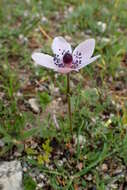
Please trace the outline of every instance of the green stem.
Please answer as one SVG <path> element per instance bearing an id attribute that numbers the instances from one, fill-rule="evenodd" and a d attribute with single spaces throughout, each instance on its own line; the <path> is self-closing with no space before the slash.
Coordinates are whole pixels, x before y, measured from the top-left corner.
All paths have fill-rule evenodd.
<path id="1" fill-rule="evenodd" d="M 72 135 L 72 139 L 73 137 L 73 133 L 72 122 L 72 118 L 71 107 L 70 94 L 70 76 L 68 72 L 67 77 L 67 96 L 68 108 L 69 120 L 71 133 Z"/>

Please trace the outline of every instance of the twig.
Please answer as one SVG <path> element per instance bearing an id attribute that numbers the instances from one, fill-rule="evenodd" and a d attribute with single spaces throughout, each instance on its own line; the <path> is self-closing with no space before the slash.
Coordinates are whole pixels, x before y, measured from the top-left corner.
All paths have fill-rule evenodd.
<path id="1" fill-rule="evenodd" d="M 41 32 L 44 36 L 45 37 L 50 40 L 52 39 L 46 32 L 42 27 L 43 26 L 39 26 L 39 28 Z"/>
<path id="2" fill-rule="evenodd" d="M 59 131 L 60 128 L 57 120 L 56 117 L 55 113 L 53 113 L 53 120 L 56 127 L 56 129 L 58 129 Z"/>

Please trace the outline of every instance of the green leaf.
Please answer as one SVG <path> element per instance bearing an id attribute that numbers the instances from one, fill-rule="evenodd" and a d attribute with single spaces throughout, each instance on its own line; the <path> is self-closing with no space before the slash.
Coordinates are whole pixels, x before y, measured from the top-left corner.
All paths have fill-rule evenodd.
<path id="1" fill-rule="evenodd" d="M 35 190 L 37 185 L 36 182 L 32 179 L 33 178 L 29 176 L 25 176 L 24 181 L 24 190 Z"/>
<path id="2" fill-rule="evenodd" d="M 42 92 L 44 93 L 38 93 L 40 103 L 42 107 L 42 108 L 46 109 L 44 108 L 48 105 L 47 104 L 51 102 L 51 96 L 48 96 L 50 95 L 46 92 Z"/>
<path id="3" fill-rule="evenodd" d="M 26 148 L 25 153 L 26 151 L 27 155 L 36 155 L 37 153 L 37 151 L 31 148 Z"/>
<path id="4" fill-rule="evenodd" d="M 22 138 L 24 138 L 21 140 L 24 140 L 30 137 L 35 136 L 38 132 L 38 128 L 33 128 L 27 131 L 24 131 L 23 134 Z"/>
<path id="5" fill-rule="evenodd" d="M 84 101 L 91 105 L 96 104 L 99 98 L 98 92 L 96 88 L 91 88 L 93 89 L 86 89 L 85 91 L 83 90 L 81 94 L 82 94 L 82 96 L 84 99 Z"/>

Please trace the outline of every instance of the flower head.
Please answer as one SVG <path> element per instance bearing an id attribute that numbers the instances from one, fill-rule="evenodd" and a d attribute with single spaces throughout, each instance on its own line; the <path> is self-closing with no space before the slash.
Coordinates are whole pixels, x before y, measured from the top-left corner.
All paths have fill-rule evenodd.
<path id="1" fill-rule="evenodd" d="M 46 67 L 54 70 L 55 71 L 62 73 L 68 73 L 72 71 L 77 71 L 80 69 L 93 62 L 98 58 L 101 56 L 99 55 L 92 57 L 93 51 L 94 53 L 95 44 L 95 40 L 93 39 L 89 39 L 81 43 L 75 48 L 73 52 L 71 46 L 63 37 L 59 36 L 60 37 L 55 37 L 52 44 L 52 48 L 54 55 L 54 57 L 50 56 L 50 55 L 42 53 L 33 53 L 32 55 L 32 59 L 38 64 L 44 67 Z"/>

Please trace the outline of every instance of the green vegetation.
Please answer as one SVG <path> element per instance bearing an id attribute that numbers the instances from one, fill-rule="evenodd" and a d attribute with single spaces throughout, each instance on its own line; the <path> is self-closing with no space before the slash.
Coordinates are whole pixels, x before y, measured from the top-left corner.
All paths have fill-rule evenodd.
<path id="1" fill-rule="evenodd" d="M 50 188 L 54 190 L 63 189 L 67 190 L 90 189 L 105 190 L 106 188 L 113 189 L 109 184 L 117 183 L 117 189 L 125 185 L 126 178 L 124 168 L 122 177 L 113 173 L 115 169 L 127 166 L 127 75 L 127 4 L 126 0 L 114 0 L 110 1 L 106 0 L 50 0 L 26 0 L 22 1 L 16 0 L 2 0 L 0 3 L 0 138 L 4 145 L 2 148 L 0 145 L 0 160 L 8 160 L 16 158 L 21 160 L 23 164 L 26 163 L 30 166 L 26 174 L 24 174 L 24 184 L 25 190 L 32 190 L 36 189 L 37 183 L 29 174 L 36 169 L 44 174 L 48 181 L 44 189 Z M 94 54 L 101 54 L 101 58 L 95 62 L 83 69 L 78 73 L 71 73 L 71 85 L 72 95 L 71 99 L 73 114 L 73 125 L 75 140 L 75 144 L 71 142 L 71 136 L 67 114 L 66 99 L 65 95 L 66 89 L 66 76 L 54 73 L 53 71 L 35 66 L 31 58 L 32 52 L 36 50 L 52 54 L 51 49 L 51 42 L 54 37 L 59 35 L 64 36 L 74 47 L 81 41 L 91 37 L 96 39 L 96 48 Z M 35 99 L 38 109 L 35 109 L 30 103 L 30 99 Z M 63 165 L 58 163 L 63 158 L 67 158 Z M 102 170 L 103 163 L 107 165 L 108 169 Z M 92 176 L 91 181 L 88 176 Z"/>

